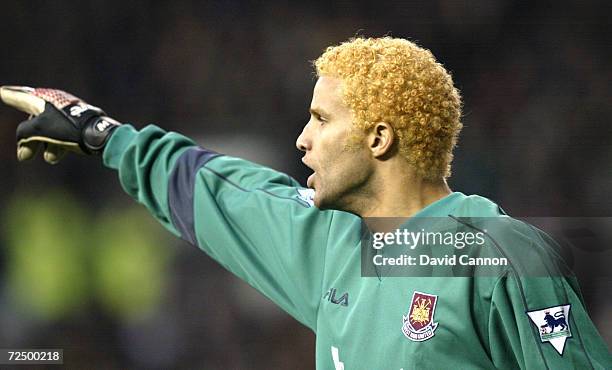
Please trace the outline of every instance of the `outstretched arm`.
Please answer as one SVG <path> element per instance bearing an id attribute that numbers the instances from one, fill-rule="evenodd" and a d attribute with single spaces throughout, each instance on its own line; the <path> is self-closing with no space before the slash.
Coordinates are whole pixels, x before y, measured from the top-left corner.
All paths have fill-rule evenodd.
<path id="1" fill-rule="evenodd" d="M 103 111 L 69 94 L 57 90 L 4 87 L 0 90 L 3 101 L 35 116 L 18 126 L 18 156 L 21 161 L 33 157 L 37 146 L 45 145 L 45 159 L 55 164 L 66 150 L 89 154 L 102 154 L 105 165 L 118 171 L 121 184 L 125 191 L 146 207 L 170 231 L 202 249 L 228 269 L 255 287 L 304 324 L 316 331 L 316 317 L 322 292 L 322 279 L 329 231 L 336 224 L 358 228 L 358 219 L 340 212 L 318 211 L 307 198 L 309 190 L 300 188 L 298 183 L 286 175 L 242 159 L 223 156 L 199 147 L 186 137 L 150 125 L 139 131 L 130 125 L 122 125 L 106 116 Z"/>

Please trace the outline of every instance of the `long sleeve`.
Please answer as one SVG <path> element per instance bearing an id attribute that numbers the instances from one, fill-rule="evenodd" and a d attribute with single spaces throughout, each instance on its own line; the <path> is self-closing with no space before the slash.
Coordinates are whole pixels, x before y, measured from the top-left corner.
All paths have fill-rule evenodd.
<path id="1" fill-rule="evenodd" d="M 105 148 L 103 155 L 103 163 L 109 168 L 119 170 L 119 180 L 126 193 L 145 206 L 160 223 L 175 235 L 181 235 L 172 223 L 168 199 L 168 181 L 177 160 L 186 150 L 195 146 L 194 142 L 183 136 L 173 132 L 168 133 L 155 126 L 150 125 L 139 131 L 135 130 L 131 125 L 122 125 L 115 130 Z"/>
<path id="2" fill-rule="evenodd" d="M 576 284 L 571 277 L 518 277 L 511 274 L 500 278 L 493 291 L 489 324 L 489 335 L 492 359 L 497 368 L 510 369 L 607 369 L 612 367 L 609 351 L 590 318 L 585 308 Z M 545 315 L 550 315 L 548 321 Z"/>
<path id="3" fill-rule="evenodd" d="M 104 162 L 107 167 L 118 170 L 120 182 L 125 191 L 146 207 L 170 231 L 200 248 L 225 267 L 260 291 L 301 322 L 315 331 L 317 313 L 322 294 L 322 283 L 326 246 L 335 211 L 321 211 L 312 206 L 308 189 L 300 188 L 298 183 L 287 175 L 242 159 L 225 156 L 197 147 L 191 140 L 175 133 L 168 133 L 152 125 L 138 131 L 128 125 L 118 128 L 109 141 L 104 153 Z"/>

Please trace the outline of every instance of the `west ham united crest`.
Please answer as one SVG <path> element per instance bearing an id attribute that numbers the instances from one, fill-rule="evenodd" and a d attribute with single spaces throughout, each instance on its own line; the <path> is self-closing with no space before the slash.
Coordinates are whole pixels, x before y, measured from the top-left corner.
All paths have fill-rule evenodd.
<path id="1" fill-rule="evenodd" d="M 413 294 L 408 315 L 403 316 L 402 332 L 410 340 L 419 342 L 424 341 L 433 337 L 435 333 L 438 323 L 434 322 L 434 314 L 438 296 L 415 291 Z"/>
<path id="2" fill-rule="evenodd" d="M 569 324 L 570 305 L 568 304 L 527 312 L 528 315 L 531 320 L 536 326 L 540 335 L 541 342 L 549 342 L 559 354 L 563 354 L 564 349 L 567 338 L 572 337 Z"/>

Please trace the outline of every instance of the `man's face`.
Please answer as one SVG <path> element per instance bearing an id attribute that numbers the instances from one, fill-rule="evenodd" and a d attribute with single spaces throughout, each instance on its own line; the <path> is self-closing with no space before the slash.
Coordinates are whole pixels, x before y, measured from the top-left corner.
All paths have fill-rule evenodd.
<path id="1" fill-rule="evenodd" d="M 355 202 L 359 202 L 361 197 L 367 196 L 367 184 L 372 172 L 372 159 L 365 143 L 365 138 L 357 143 L 351 142 L 352 147 L 348 148 L 349 138 L 355 134 L 352 122 L 353 118 L 351 112 L 342 100 L 340 79 L 331 77 L 320 77 L 315 85 L 310 110 L 310 118 L 296 142 L 297 148 L 305 153 L 302 161 L 315 172 L 308 178 L 307 187 L 315 189 L 314 203 L 317 207 L 323 209 L 337 209 L 350 211 L 354 209 Z"/>

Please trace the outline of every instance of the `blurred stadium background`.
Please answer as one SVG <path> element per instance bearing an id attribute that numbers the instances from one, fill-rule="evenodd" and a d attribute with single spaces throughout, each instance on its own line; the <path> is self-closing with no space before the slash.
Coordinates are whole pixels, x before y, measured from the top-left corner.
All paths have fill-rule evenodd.
<path id="1" fill-rule="evenodd" d="M 434 0 L 419 2 L 312 2 L 180 1 L 167 2 L 93 0 L 85 1 L 3 1 L 0 17 L 1 48 L 0 83 L 63 88 L 106 110 L 113 117 L 140 127 L 150 123 L 186 134 L 207 147 L 260 162 L 289 173 L 304 183 L 307 175 L 293 144 L 306 120 L 314 79 L 310 64 L 326 47 L 356 35 L 405 37 L 428 47 L 451 72 L 464 97 L 464 129 L 456 155 L 451 185 L 454 190 L 484 195 L 500 203 L 507 212 L 515 216 L 604 217 L 612 216 L 612 125 L 610 1 L 536 2 Z M 314 369 L 314 336 L 243 283 L 221 269 L 205 255 L 167 233 L 122 192 L 115 173 L 102 167 L 98 160 L 72 157 L 51 168 L 40 159 L 20 165 L 15 160 L 14 128 L 24 116 L 6 107 L 0 108 L 0 348 L 64 348 L 65 363 L 72 368 Z M 612 343 L 612 303 L 609 253 L 590 254 L 591 264 L 578 272 L 588 307 L 601 333 Z"/>

